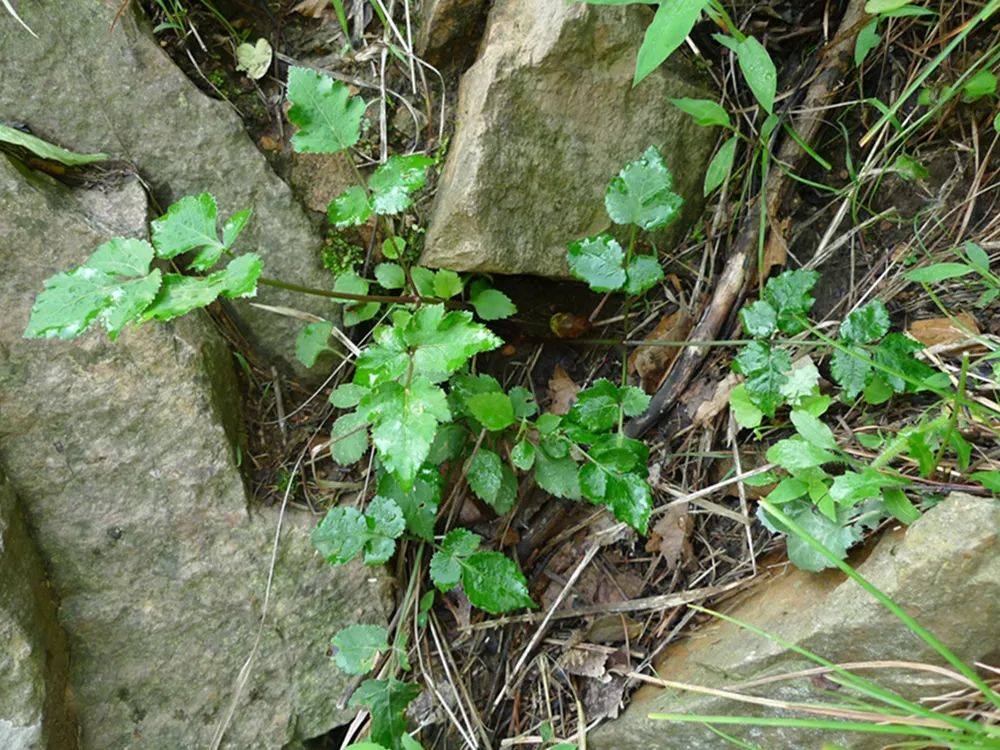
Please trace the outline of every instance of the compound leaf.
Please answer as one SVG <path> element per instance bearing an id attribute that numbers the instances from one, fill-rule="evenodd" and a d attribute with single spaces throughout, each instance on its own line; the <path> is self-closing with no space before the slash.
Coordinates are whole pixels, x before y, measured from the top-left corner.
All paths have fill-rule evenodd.
<path id="1" fill-rule="evenodd" d="M 832 377 L 841 387 L 848 398 L 854 398 L 865 388 L 871 375 L 872 369 L 872 362 L 867 352 L 857 347 L 851 346 L 846 350 L 836 349 L 831 356 L 830 369 Z"/>
<path id="2" fill-rule="evenodd" d="M 431 558 L 429 570 L 431 580 L 440 591 L 447 591 L 453 588 L 461 581 L 462 573 L 462 562 L 471 555 L 480 547 L 481 537 L 465 529 L 457 528 L 448 533 L 443 540 L 440 548 Z"/>
<path id="3" fill-rule="evenodd" d="M 840 328 L 840 335 L 844 340 L 861 344 L 873 342 L 885 335 L 888 331 L 890 324 L 889 315 L 884 303 L 878 300 L 873 300 L 849 314 L 842 322 Z"/>
<path id="4" fill-rule="evenodd" d="M 663 279 L 664 274 L 658 259 L 651 255 L 636 255 L 630 262 L 626 268 L 626 280 L 625 291 L 629 294 L 635 296 L 642 294 Z"/>
<path id="5" fill-rule="evenodd" d="M 419 685 L 409 683 L 404 683 L 393 678 L 382 680 L 369 679 L 363 682 L 354 693 L 348 703 L 353 709 L 363 705 L 369 709 L 371 723 L 370 737 L 373 742 L 390 750 L 402 750 L 401 737 L 406 731 L 405 712 L 408 706 L 420 693 Z"/>
<path id="6" fill-rule="evenodd" d="M 367 537 L 367 526 L 365 518 L 357 509 L 349 507 L 336 507 L 331 509 L 320 523 L 311 533 L 311 540 L 314 546 L 329 563 L 336 565 L 345 564 L 361 552 Z"/>
<path id="7" fill-rule="evenodd" d="M 375 496 L 369 504 L 365 514 L 365 520 L 367 525 L 364 562 L 368 565 L 377 565 L 387 562 L 395 550 L 395 540 L 405 531 L 406 523 L 401 509 L 395 501 L 389 498 L 381 496 Z"/>

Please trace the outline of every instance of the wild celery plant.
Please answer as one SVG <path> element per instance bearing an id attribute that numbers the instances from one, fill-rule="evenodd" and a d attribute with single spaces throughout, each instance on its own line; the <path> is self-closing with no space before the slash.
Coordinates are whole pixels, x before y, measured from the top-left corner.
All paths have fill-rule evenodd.
<path id="1" fill-rule="evenodd" d="M 798 703 L 788 706 L 790 710 L 808 717 L 764 717 L 653 713 L 648 716 L 654 720 L 697 723 L 714 729 L 725 725 L 808 729 L 883 735 L 898 738 L 898 747 L 971 749 L 980 747 L 984 750 L 1000 748 L 1000 728 L 988 721 L 977 722 L 962 716 L 931 710 L 921 702 L 909 700 L 869 679 L 861 677 L 819 655 L 750 624 L 724 614 L 694 607 L 770 640 L 826 669 L 825 676 L 849 695 L 848 699 L 839 698 L 836 705 L 820 703 Z M 926 643 L 956 671 L 956 676 L 975 688 L 982 700 L 994 712 L 1000 708 L 1000 697 L 972 666 L 964 662 L 890 598 L 843 560 L 838 550 L 829 547 L 779 507 L 764 500 L 763 509 L 784 526 L 804 547 L 808 547 L 813 555 L 823 558 L 860 586 L 907 627 L 913 635 Z M 740 740 L 722 735 L 739 747 L 756 747 Z M 698 691 L 697 687 L 671 682 L 672 687 Z M 832 713 L 844 708 L 843 718 L 829 718 Z M 738 701 L 740 694 L 730 693 L 730 697 Z"/>
<path id="2" fill-rule="evenodd" d="M 810 293 L 819 276 L 816 272 L 799 269 L 784 272 L 768 281 L 759 299 L 739 311 L 744 332 L 752 339 L 739 350 L 731 366 L 745 380 L 730 393 L 730 405 L 738 425 L 757 429 L 765 418 L 775 418 L 778 408 L 789 407 L 788 417 L 797 434 L 773 443 L 765 457 L 781 469 L 751 478 L 750 484 L 775 486 L 766 498 L 842 560 L 864 531 L 891 517 L 909 524 L 921 515 L 905 494 L 913 480 L 888 465 L 903 453 L 913 458 L 923 478 L 933 476 L 946 450 L 954 453 L 958 470 L 968 470 L 972 448 L 960 431 L 959 416 L 965 407 L 977 406 L 966 398 L 964 365 L 958 391 L 952 391 L 947 377 L 913 356 L 924 346 L 901 333 L 890 331 L 890 317 L 882 301 L 874 300 L 851 312 L 841 323 L 837 340 L 820 332 L 807 317 L 814 301 Z M 822 418 L 834 401 L 819 391 L 820 373 L 809 355 L 793 363 L 788 344 L 817 346 L 830 353 L 829 374 L 843 401 L 882 404 L 895 394 L 934 392 L 941 398 L 919 421 L 900 430 L 890 438 L 865 434 L 863 446 L 881 451 L 872 461 L 860 460 L 845 451 Z M 829 557 L 817 554 L 773 515 L 759 508 L 759 518 L 773 531 L 788 534 L 788 557 L 799 567 L 815 571 L 829 566 Z M 996 472 L 973 472 L 969 478 L 995 491 Z M 800 337 L 807 332 L 814 334 L 810 341 Z"/>
<path id="3" fill-rule="evenodd" d="M 333 390 L 329 402 L 342 412 L 332 426 L 330 453 L 335 462 L 350 465 L 373 453 L 375 495 L 364 504 L 332 507 L 312 533 L 313 544 L 328 562 L 338 566 L 359 557 L 368 565 L 385 564 L 403 539 L 414 542 L 416 564 L 406 596 L 415 595 L 425 544 L 434 548 L 427 570 L 432 584 L 442 592 L 461 585 L 470 603 L 491 614 L 535 606 L 518 564 L 466 528 L 440 529 L 438 515 L 446 482 L 440 466 L 460 467 L 471 491 L 499 515 L 510 513 L 518 500 L 518 473 L 531 473 L 535 484 L 552 495 L 607 507 L 617 519 L 645 534 L 653 505 L 647 478 L 648 447 L 622 434 L 623 420 L 645 410 L 649 398 L 638 388 L 601 379 L 581 392 L 567 415 L 541 414 L 530 390 L 517 386 L 506 392 L 494 378 L 470 371 L 473 358 L 503 343 L 482 321 L 504 318 L 516 312 L 509 298 L 482 278 L 468 281 L 454 272 L 408 265 L 405 243 L 394 231 L 394 218 L 409 208 L 434 159 L 415 154 L 391 157 L 366 179 L 355 169 L 358 184 L 332 200 L 327 211 L 332 225 L 342 228 L 373 220 L 383 225 L 382 261 L 370 280 L 351 268 L 338 275 L 331 290 L 313 289 L 262 276 L 263 262 L 256 253 L 235 254 L 234 247 L 251 216 L 249 209 L 233 214 L 220 227 L 216 200 L 208 193 L 182 198 L 151 224 L 151 241 L 116 237 L 98 247 L 80 267 L 50 277 L 34 303 L 25 337 L 73 339 L 97 324 L 114 340 L 127 325 L 170 320 L 224 298 L 253 297 L 259 284 L 323 296 L 343 305 L 342 319 L 349 327 L 383 315 L 355 360 L 353 377 Z M 573 271 L 596 288 L 641 294 L 663 277 L 655 256 L 633 254 L 637 231 L 663 227 L 675 218 L 681 201 L 670 189 L 671 176 L 653 147 L 613 179 L 606 193 L 606 208 L 615 222 L 632 226 L 627 252 L 607 234 L 570 244 L 568 256 Z M 371 711 L 371 741 L 389 749 L 419 746 L 406 732 L 404 710 L 420 689 L 395 678 L 396 669 L 409 670 L 402 628 L 391 645 L 385 628 L 357 624 L 334 635 L 335 664 L 350 674 L 367 674 L 387 655 L 392 667 L 389 676 L 363 682 L 350 701 Z M 297 128 L 291 143 L 299 153 L 341 153 L 360 139 L 365 103 L 339 82 L 309 69 L 290 68 L 288 81 L 289 119 Z M 332 319 L 308 324 L 297 337 L 296 354 L 310 367 L 331 344 Z M 160 270 L 154 260 L 178 262 L 184 257 L 188 273 Z M 434 598 L 420 598 L 420 617 L 425 618 Z M 373 284 L 390 293 L 371 295 Z"/>

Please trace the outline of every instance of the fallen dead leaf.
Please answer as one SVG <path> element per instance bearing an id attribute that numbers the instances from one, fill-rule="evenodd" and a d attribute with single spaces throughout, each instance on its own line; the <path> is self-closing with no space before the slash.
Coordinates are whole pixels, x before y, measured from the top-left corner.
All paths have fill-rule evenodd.
<path id="1" fill-rule="evenodd" d="M 549 411 L 558 415 L 564 415 L 569 412 L 571 405 L 575 400 L 580 388 L 568 375 L 562 365 L 557 363 L 554 369 L 553 374 L 548 383 Z"/>
<path id="2" fill-rule="evenodd" d="M 597 679 L 605 678 L 608 653 L 600 649 L 593 649 L 574 647 L 563 652 L 556 662 L 556 667 L 561 669 L 570 674 Z"/>
<path id="3" fill-rule="evenodd" d="M 688 413 L 692 415 L 693 424 L 697 426 L 703 425 L 720 413 L 728 406 L 730 393 L 739 382 L 739 378 L 734 374 L 730 373 L 721 381 L 714 383 L 705 383 L 695 391 L 687 406 Z"/>
<path id="4" fill-rule="evenodd" d="M 583 696 L 584 711 L 588 721 L 595 721 L 606 718 L 616 718 L 619 714 L 624 695 L 626 681 L 624 677 L 615 674 L 609 682 L 603 682 L 596 680 L 587 680 L 584 687 Z"/>
<path id="5" fill-rule="evenodd" d="M 605 644 L 610 643 L 623 643 L 627 640 L 636 640 L 643 631 L 643 624 L 621 614 L 608 614 L 597 617 L 588 627 L 585 634 L 587 639 L 592 642 Z"/>
<path id="6" fill-rule="evenodd" d="M 689 537 L 693 528 L 693 520 L 688 511 L 688 503 L 682 503 L 668 508 L 666 513 L 656 522 L 651 531 L 650 537 L 645 546 L 646 552 L 657 553 L 665 562 L 668 570 L 674 569 L 681 561 L 690 557 L 693 553 Z"/>
<path id="7" fill-rule="evenodd" d="M 950 318 L 943 317 L 914 321 L 907 332 L 918 341 L 926 346 L 947 345 L 964 341 L 969 338 L 969 334 L 957 326 Z M 968 313 L 959 313 L 955 318 L 963 327 L 976 334 L 981 333 L 974 317 Z"/>
<path id="8" fill-rule="evenodd" d="M 772 268 L 785 266 L 787 258 L 787 242 L 785 237 L 790 224 L 790 218 L 776 220 L 772 217 L 767 241 L 760 270 L 760 279 L 762 284 L 766 281 Z"/>
<path id="9" fill-rule="evenodd" d="M 333 10 L 331 3 L 327 0 L 303 0 L 292 8 L 292 12 L 294 12 L 309 18 L 321 18 L 328 13 L 332 14 Z"/>
<path id="10" fill-rule="evenodd" d="M 650 345 L 638 347 L 629 358 L 629 371 L 639 373 L 643 390 L 649 394 L 655 393 L 663 377 L 680 351 L 680 347 L 674 346 Z M 678 310 L 661 319 L 654 329 L 646 336 L 644 340 L 666 340 L 677 341 L 685 339 L 691 327 L 691 319 L 685 310 Z"/>

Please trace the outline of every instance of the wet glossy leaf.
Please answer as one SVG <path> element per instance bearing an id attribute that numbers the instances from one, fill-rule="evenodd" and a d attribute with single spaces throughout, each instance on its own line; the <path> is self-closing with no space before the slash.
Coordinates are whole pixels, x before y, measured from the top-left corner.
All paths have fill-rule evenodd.
<path id="1" fill-rule="evenodd" d="M 618 242 L 608 235 L 602 234 L 569 244 L 567 256 L 571 272 L 577 278 L 585 282 L 596 292 L 608 292 L 621 290 L 626 281 L 626 274 L 623 267 L 624 253 Z"/>
<path id="2" fill-rule="evenodd" d="M 672 191 L 672 176 L 657 148 L 650 146 L 639 159 L 627 164 L 610 183 L 605 194 L 605 206 L 609 216 L 617 224 L 638 226 L 646 231 L 664 227 L 677 217 L 683 202 L 680 196 Z"/>
<path id="3" fill-rule="evenodd" d="M 430 562 L 429 572 L 432 581 L 436 587 L 442 591 L 447 591 L 453 588 L 461 581 L 462 573 L 462 563 L 479 548 L 481 541 L 479 536 L 465 529 L 458 528 L 453 530 L 446 535 L 442 542 L 439 550 L 435 552 Z"/>
<path id="4" fill-rule="evenodd" d="M 382 680 L 365 680 L 352 695 L 348 705 L 353 708 L 368 707 L 371 719 L 370 734 L 372 741 L 390 750 L 402 750 L 401 737 L 406 729 L 405 709 L 421 693 L 419 685 L 401 682 L 393 678 Z"/>
<path id="5" fill-rule="evenodd" d="M 360 124 L 366 107 L 360 97 L 351 97 L 346 84 L 312 70 L 294 66 L 289 68 L 288 77 L 287 97 L 291 105 L 287 113 L 288 120 L 298 127 L 298 131 L 292 136 L 292 146 L 296 151 L 306 153 L 335 153 L 352 147 L 360 138 Z"/>
<path id="6" fill-rule="evenodd" d="M 466 559 L 463 566 L 462 583 L 467 597 L 473 605 L 491 614 L 499 614 L 524 607 L 531 608 L 536 607 L 528 592 L 527 582 L 515 563 L 500 552 L 477 552 Z"/>
<path id="7" fill-rule="evenodd" d="M 890 324 L 889 315 L 884 303 L 878 300 L 874 300 L 853 311 L 845 318 L 840 327 L 840 335 L 846 341 L 863 344 L 875 341 L 883 336 L 888 332 Z"/>

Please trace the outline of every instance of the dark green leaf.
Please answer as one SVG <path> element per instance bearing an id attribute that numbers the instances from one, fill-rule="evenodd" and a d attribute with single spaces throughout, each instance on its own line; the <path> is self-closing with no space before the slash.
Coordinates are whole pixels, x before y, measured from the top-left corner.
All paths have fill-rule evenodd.
<path id="1" fill-rule="evenodd" d="M 367 707 L 370 711 L 371 721 L 370 736 L 372 741 L 390 750 L 402 750 L 401 737 L 406 729 L 405 711 L 407 707 L 420 693 L 420 688 L 416 684 L 404 683 L 392 678 L 384 680 L 365 680 L 354 693 L 349 702 L 350 708 Z"/>
<path id="2" fill-rule="evenodd" d="M 533 416 L 537 413 L 538 409 L 534 396 L 527 388 L 520 386 L 516 386 L 510 389 L 509 396 L 513 405 L 514 412 L 516 419 L 524 419 Z"/>
<path id="3" fill-rule="evenodd" d="M 841 387 L 848 398 L 853 398 L 864 389 L 871 375 L 872 369 L 871 359 L 865 350 L 855 347 L 848 347 L 848 352 L 838 349 L 833 352 L 830 367 L 833 378 Z"/>
<path id="4" fill-rule="evenodd" d="M 501 458 L 494 452 L 481 447 L 472 458 L 467 473 L 467 479 L 469 486 L 480 499 L 489 504 L 493 503 L 499 494 L 503 477 Z"/>
<path id="5" fill-rule="evenodd" d="M 773 108 L 777 83 L 777 73 L 774 63 L 764 46 L 755 37 L 747 37 L 737 44 L 736 52 L 741 71 L 756 99 L 769 114 L 773 112 Z"/>
<path id="6" fill-rule="evenodd" d="M 764 289 L 763 298 L 774 308 L 778 315 L 777 326 L 783 332 L 793 334 L 801 332 L 806 327 L 800 320 L 811 308 L 815 300 L 809 293 L 819 278 L 819 274 L 814 271 L 798 269 L 784 272 L 768 281 Z"/>
<path id="7" fill-rule="evenodd" d="M 375 565 L 387 562 L 395 550 L 395 540 L 404 532 L 406 524 L 401 509 L 394 500 L 377 495 L 369 504 L 365 514 L 365 518 L 367 527 L 364 562 L 369 565 Z"/>
<path id="8" fill-rule="evenodd" d="M 883 490 L 882 495 L 884 505 L 891 515 L 904 524 L 911 524 L 920 518 L 921 514 L 919 510 L 912 504 L 903 491 L 903 490 L 897 487 L 891 487 Z"/>
<path id="9" fill-rule="evenodd" d="M 872 342 L 882 337 L 888 332 L 890 324 L 889 315 L 885 306 L 880 300 L 874 300 L 850 313 L 840 326 L 840 334 L 843 339 L 849 342 L 865 344 Z"/>
<path id="10" fill-rule="evenodd" d="M 426 464 L 419 469 L 412 487 L 408 490 L 404 490 L 394 475 L 386 471 L 379 471 L 377 486 L 377 495 L 392 499 L 402 511 L 408 531 L 418 537 L 427 541 L 433 538 L 437 513 L 442 494 L 444 479 L 434 464 Z M 443 426 L 439 434 L 449 427 Z"/>
<path id="11" fill-rule="evenodd" d="M 869 53 L 879 44 L 881 37 L 877 32 L 878 19 L 874 19 L 863 27 L 856 38 L 854 52 L 854 61 L 856 67 L 860 67 Z"/>
<path id="12" fill-rule="evenodd" d="M 936 374 L 934 369 L 913 357 L 914 353 L 923 350 L 924 346 L 900 333 L 891 333 L 885 337 L 875 350 L 875 361 L 890 371 L 883 371 L 879 373 L 896 392 L 914 392 L 920 390 L 928 380 Z"/>
<path id="13" fill-rule="evenodd" d="M 569 499 L 578 499 L 581 493 L 578 478 L 578 471 L 576 463 L 568 455 L 557 458 L 550 457 L 544 450 L 540 450 L 536 452 L 535 467 L 535 481 L 541 489 L 557 497 Z"/>
<path id="14" fill-rule="evenodd" d="M 514 423 L 515 418 L 513 406 L 510 398 L 501 392 L 477 394 L 468 399 L 467 404 L 469 411 L 483 426 L 492 431 L 502 430 Z"/>
<path id="15" fill-rule="evenodd" d="M 652 398 L 639 388 L 632 386 L 624 386 L 619 391 L 620 402 L 626 417 L 634 417 L 646 411 Z"/>
<path id="16" fill-rule="evenodd" d="M 478 552 L 465 559 L 463 566 L 462 581 L 465 594 L 473 605 L 491 614 L 498 614 L 524 607 L 532 608 L 536 607 L 529 594 L 526 580 L 514 562 L 500 552 Z"/>

